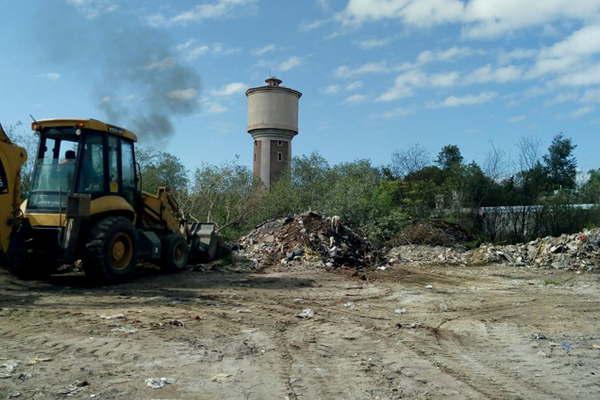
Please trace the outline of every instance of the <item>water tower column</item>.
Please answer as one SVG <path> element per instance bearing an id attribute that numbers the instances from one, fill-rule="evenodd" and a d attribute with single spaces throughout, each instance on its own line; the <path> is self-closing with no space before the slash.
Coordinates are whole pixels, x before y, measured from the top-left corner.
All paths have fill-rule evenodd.
<path id="1" fill-rule="evenodd" d="M 253 171 L 255 178 L 259 179 L 268 188 L 291 166 L 292 148 L 291 143 L 293 138 L 298 132 L 298 103 L 302 94 L 295 90 L 280 86 L 282 81 L 274 77 L 266 79 L 267 85 L 248 89 L 246 93 L 248 100 L 248 132 L 254 139 Z"/>

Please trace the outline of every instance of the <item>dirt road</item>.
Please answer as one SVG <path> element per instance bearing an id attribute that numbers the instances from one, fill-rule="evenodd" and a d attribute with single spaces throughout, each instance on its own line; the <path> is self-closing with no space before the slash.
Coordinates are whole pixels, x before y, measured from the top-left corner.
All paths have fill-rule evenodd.
<path id="1" fill-rule="evenodd" d="M 20 282 L 0 271 L 0 398 L 37 399 L 71 398 L 80 399 L 427 399 L 431 398 L 480 399 L 600 399 L 600 275 L 534 271 L 509 267 L 461 268 L 396 268 L 369 273 L 366 280 L 315 270 L 274 271 L 258 274 L 191 271 L 175 275 L 161 275 L 149 270 L 130 283 L 104 288 L 87 288 L 80 276 L 56 276 L 49 282 Z M 313 318 L 300 318 L 296 315 L 309 307 L 314 313 Z M 153 383 L 163 388 L 153 389 L 146 384 L 148 378 L 162 378 Z"/>

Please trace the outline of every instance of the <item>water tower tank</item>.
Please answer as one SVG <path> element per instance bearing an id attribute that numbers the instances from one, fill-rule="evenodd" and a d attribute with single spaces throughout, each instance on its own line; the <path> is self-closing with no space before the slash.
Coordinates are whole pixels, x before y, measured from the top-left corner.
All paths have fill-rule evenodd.
<path id="1" fill-rule="evenodd" d="M 302 95 L 299 91 L 280 86 L 282 80 L 272 77 L 266 80 L 267 85 L 248 89 L 246 93 L 248 101 L 248 124 L 247 129 L 254 139 L 254 155 L 253 166 L 254 176 L 260 179 L 264 185 L 268 187 L 278 179 L 285 170 L 291 166 L 291 141 L 298 132 L 298 110 L 299 100 Z"/>

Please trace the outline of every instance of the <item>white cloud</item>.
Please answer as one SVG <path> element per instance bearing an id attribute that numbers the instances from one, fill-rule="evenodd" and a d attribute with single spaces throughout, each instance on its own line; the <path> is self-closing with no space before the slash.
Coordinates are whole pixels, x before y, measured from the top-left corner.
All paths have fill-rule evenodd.
<path id="1" fill-rule="evenodd" d="M 338 19 L 345 24 L 356 24 L 387 19 L 397 19 L 409 26 L 424 27 L 445 24 L 460 24 L 463 28 L 463 34 L 468 37 L 477 38 L 495 37 L 505 33 L 534 26 L 545 25 L 557 20 L 568 19 L 579 21 L 587 21 L 598 17 L 600 13 L 600 0 L 554 0 L 538 1 L 528 6 L 521 0 L 472 0 L 468 1 L 456 0 L 349 0 L 345 9 L 338 15 Z"/>
<path id="2" fill-rule="evenodd" d="M 570 116 L 576 118 L 584 116 L 590 113 L 594 110 L 594 108 L 590 106 L 584 106 L 570 113 Z"/>
<path id="3" fill-rule="evenodd" d="M 389 38 L 372 38 L 370 39 L 366 39 L 358 41 L 356 43 L 360 48 L 366 50 L 383 47 L 388 45 L 391 41 L 391 39 Z"/>
<path id="4" fill-rule="evenodd" d="M 171 57 L 166 57 L 166 58 L 159 60 L 154 61 L 147 63 L 144 67 L 144 69 L 149 70 L 159 70 L 159 71 L 168 69 L 176 65 L 175 60 Z"/>
<path id="5" fill-rule="evenodd" d="M 526 115 L 516 115 L 511 117 L 507 120 L 511 123 L 517 123 L 523 121 L 527 118 Z"/>
<path id="6" fill-rule="evenodd" d="M 366 95 L 360 94 L 355 94 L 348 96 L 344 101 L 345 103 L 350 104 L 358 104 L 363 102 L 366 101 L 367 97 Z"/>
<path id="7" fill-rule="evenodd" d="M 379 101 L 391 101 L 412 96 L 415 88 L 428 86 L 433 87 L 449 87 L 458 84 L 460 75 L 454 71 L 432 74 L 427 74 L 414 68 L 413 70 L 407 71 L 397 76 L 392 87 L 387 90 L 376 99 Z"/>
<path id="8" fill-rule="evenodd" d="M 340 92 L 340 88 L 339 85 L 328 85 L 321 91 L 324 93 L 330 95 L 336 94 Z"/>
<path id="9" fill-rule="evenodd" d="M 584 103 L 600 103 L 600 89 L 596 88 L 597 89 L 590 89 L 584 92 L 583 96 L 581 97 L 580 101 Z"/>
<path id="10" fill-rule="evenodd" d="M 103 15 L 111 13 L 119 9 L 119 5 L 115 1 L 111 0 L 67 0 L 67 3 L 76 8 L 88 19 L 94 19 Z"/>
<path id="11" fill-rule="evenodd" d="M 265 54 L 279 50 L 278 46 L 274 44 L 268 44 L 264 46 L 259 48 L 257 48 L 252 50 L 252 54 L 256 56 L 262 56 Z"/>
<path id="12" fill-rule="evenodd" d="M 363 82 L 361 81 L 355 81 L 350 83 L 344 88 L 348 91 L 353 91 L 359 89 L 363 87 Z"/>
<path id="13" fill-rule="evenodd" d="M 200 106 L 202 107 L 202 111 L 211 114 L 219 114 L 228 111 L 228 108 L 208 97 L 202 97 L 199 101 Z"/>
<path id="14" fill-rule="evenodd" d="M 488 64 L 471 72 L 466 79 L 466 83 L 470 84 L 495 82 L 496 83 L 505 83 L 517 80 L 521 78 L 523 73 L 520 68 L 511 65 L 497 68 L 493 68 Z"/>
<path id="15" fill-rule="evenodd" d="M 556 81 L 558 83 L 562 85 L 573 86 L 583 86 L 596 85 L 600 84 L 600 63 L 593 65 L 589 66 L 578 69 L 574 69 L 560 76 Z"/>
<path id="16" fill-rule="evenodd" d="M 503 65 L 508 64 L 514 61 L 519 61 L 533 58 L 537 56 L 539 50 L 532 49 L 528 49 L 519 48 L 509 51 L 501 51 L 498 56 L 498 62 Z"/>
<path id="17" fill-rule="evenodd" d="M 566 85 L 582 85 L 595 84 L 600 82 L 600 67 L 594 59 L 600 52 L 600 25 L 590 25 L 577 30 L 567 37 L 551 46 L 545 48 L 540 51 L 535 64 L 529 73 L 533 77 L 539 77 L 550 74 L 558 76 L 558 83 Z"/>
<path id="18" fill-rule="evenodd" d="M 184 58 L 189 61 L 195 60 L 201 56 L 208 54 L 215 55 L 228 55 L 237 53 L 241 50 L 237 48 L 226 48 L 222 43 L 200 44 L 194 39 L 190 39 L 185 42 L 181 43 L 176 46 L 176 50 L 181 53 Z"/>
<path id="19" fill-rule="evenodd" d="M 545 102 L 545 105 L 553 105 L 560 104 L 577 101 L 580 97 L 575 93 L 559 93 L 551 99 Z"/>
<path id="20" fill-rule="evenodd" d="M 55 81 L 61 78 L 61 74 L 56 72 L 48 72 L 46 73 L 42 73 L 37 75 L 37 77 L 42 78 L 44 78 L 50 80 Z"/>
<path id="21" fill-rule="evenodd" d="M 388 119 L 401 117 L 405 117 L 414 114 L 414 110 L 410 109 L 404 108 L 399 107 L 391 110 L 386 111 L 380 114 L 381 117 Z"/>
<path id="22" fill-rule="evenodd" d="M 155 26 L 182 25 L 194 22 L 211 19 L 216 19 L 230 16 L 236 9 L 250 5 L 256 2 L 256 0 L 214 0 L 216 1 L 201 3 L 190 9 L 170 17 L 166 17 L 161 14 L 156 14 L 147 18 L 148 24 Z"/>
<path id="23" fill-rule="evenodd" d="M 283 71 L 288 71 L 301 65 L 302 64 L 302 60 L 300 57 L 296 56 L 292 56 L 280 63 L 277 67 L 278 70 Z"/>
<path id="24" fill-rule="evenodd" d="M 241 82 L 233 82 L 229 83 L 218 89 L 211 91 L 212 96 L 225 97 L 240 94 L 245 91 L 248 86 Z"/>
<path id="25" fill-rule="evenodd" d="M 352 67 L 345 65 L 340 66 L 334 71 L 334 75 L 339 78 L 349 78 L 357 76 L 362 75 L 377 73 L 387 73 L 393 70 L 386 62 L 370 62 L 361 65 L 357 67 Z"/>
<path id="26" fill-rule="evenodd" d="M 470 95 L 460 96 L 450 96 L 444 99 L 441 103 L 433 104 L 432 106 L 433 108 L 442 107 L 455 107 L 481 104 L 489 102 L 497 96 L 497 93 L 493 92 L 482 92 L 482 93 Z"/>
<path id="27" fill-rule="evenodd" d="M 329 19 L 320 19 L 318 20 L 303 22 L 300 24 L 298 29 L 303 32 L 309 32 L 318 29 L 322 27 L 332 21 Z"/>
<path id="28" fill-rule="evenodd" d="M 181 89 L 170 91 L 167 95 L 169 98 L 178 101 L 188 101 L 194 99 L 197 95 L 197 90 L 193 88 L 188 88 L 186 89 Z"/>
<path id="29" fill-rule="evenodd" d="M 466 47 L 452 47 L 445 50 L 427 50 L 420 53 L 417 57 L 417 64 L 424 64 L 439 61 L 448 61 L 460 58 L 467 57 L 475 53 L 476 51 L 470 48 Z M 481 50 L 476 52 L 481 53 Z"/>

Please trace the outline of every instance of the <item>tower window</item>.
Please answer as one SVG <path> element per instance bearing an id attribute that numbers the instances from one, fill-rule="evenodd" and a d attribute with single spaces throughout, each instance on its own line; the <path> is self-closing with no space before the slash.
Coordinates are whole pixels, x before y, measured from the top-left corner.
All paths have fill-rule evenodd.
<path id="1" fill-rule="evenodd" d="M 280 139 L 278 142 L 278 146 L 282 146 L 283 143 Z"/>
<path id="2" fill-rule="evenodd" d="M 280 152 L 278 152 L 278 160 L 281 161 L 282 161 L 282 153 Z"/>

